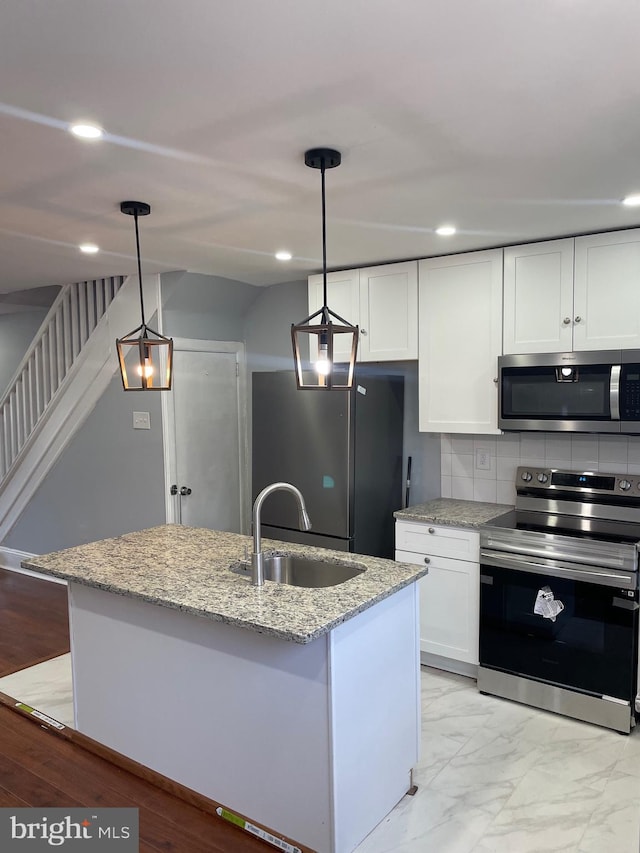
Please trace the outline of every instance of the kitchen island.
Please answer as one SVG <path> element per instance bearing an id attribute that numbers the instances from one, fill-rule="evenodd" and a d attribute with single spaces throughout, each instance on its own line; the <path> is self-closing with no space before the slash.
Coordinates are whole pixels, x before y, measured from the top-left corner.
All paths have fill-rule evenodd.
<path id="1" fill-rule="evenodd" d="M 264 552 L 301 555 L 329 562 L 351 563 L 366 570 L 338 586 L 315 589 L 269 583 L 257 588 L 238 570 L 252 541 L 246 536 L 165 524 L 151 529 L 26 560 L 23 567 L 68 580 L 69 592 L 75 723 L 81 732 L 258 822 L 320 851 L 350 851 L 381 821 L 410 787 L 411 770 L 418 758 L 420 726 L 417 600 L 416 582 L 427 569 L 375 558 L 263 539 Z"/>

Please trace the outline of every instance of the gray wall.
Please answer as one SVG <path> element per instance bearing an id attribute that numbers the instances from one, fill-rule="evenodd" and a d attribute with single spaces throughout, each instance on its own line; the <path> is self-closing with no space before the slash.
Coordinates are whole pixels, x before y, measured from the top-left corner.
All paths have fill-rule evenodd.
<path id="1" fill-rule="evenodd" d="M 441 496 L 441 434 L 418 432 L 418 361 L 404 362 L 402 369 L 405 379 L 404 463 L 403 471 L 406 478 L 408 456 L 412 457 L 412 466 L 409 505 L 414 505 Z"/>
<path id="2" fill-rule="evenodd" d="M 246 317 L 244 334 L 247 350 L 248 371 L 262 371 L 292 369 L 291 323 L 297 323 L 308 315 L 307 280 L 274 285 L 260 290 Z"/>
<path id="3" fill-rule="evenodd" d="M 161 275 L 164 334 L 171 337 L 226 341 L 244 341 L 245 315 L 260 293 L 261 288 L 241 282 L 219 277 L 182 272 Z"/>
<path id="4" fill-rule="evenodd" d="M 47 307 L 22 312 L 6 314 L 0 314 L 0 397 L 4 393 L 20 362 L 47 313 Z"/>
<path id="5" fill-rule="evenodd" d="M 44 553 L 164 523 L 165 517 L 162 433 L 159 393 L 124 393 L 119 374 L 114 377 L 107 390 L 50 471 L 3 544 L 8 547 L 32 553 Z M 151 430 L 133 430 L 132 425 L 133 410 L 150 412 Z"/>

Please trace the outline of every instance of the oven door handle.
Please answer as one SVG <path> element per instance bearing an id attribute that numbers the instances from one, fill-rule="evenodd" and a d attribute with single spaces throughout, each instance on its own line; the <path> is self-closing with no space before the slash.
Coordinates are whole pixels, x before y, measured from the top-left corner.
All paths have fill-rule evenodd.
<path id="1" fill-rule="evenodd" d="M 522 545 L 512 542 L 505 543 L 503 540 L 492 537 L 490 532 L 483 533 L 481 547 L 487 549 L 489 553 L 503 553 L 508 552 L 509 556 L 519 554 L 531 558 L 540 558 L 544 560 L 562 560 L 566 553 L 567 546 L 556 547 L 551 543 L 546 542 L 541 546 L 536 546 L 533 542 L 529 541 Z M 637 562 L 636 555 L 632 558 L 630 554 L 622 555 L 613 549 L 604 551 L 599 548 L 597 559 L 597 567 L 632 573 Z M 585 544 L 588 540 L 578 540 L 573 551 L 574 556 L 579 556 L 579 552 L 585 553 L 587 550 Z M 570 560 L 580 565 L 590 565 L 576 560 Z M 553 537 L 545 536 L 545 540 Z"/>
<path id="2" fill-rule="evenodd" d="M 516 554 L 506 554 L 493 551 L 481 550 L 480 555 L 481 565 L 492 566 L 544 575 L 550 577 L 556 577 L 607 586 L 624 587 L 631 589 L 635 589 L 637 585 L 637 573 L 609 572 L 600 571 L 587 568 L 581 568 L 579 564 L 571 568 L 550 563 L 541 563 Z"/>

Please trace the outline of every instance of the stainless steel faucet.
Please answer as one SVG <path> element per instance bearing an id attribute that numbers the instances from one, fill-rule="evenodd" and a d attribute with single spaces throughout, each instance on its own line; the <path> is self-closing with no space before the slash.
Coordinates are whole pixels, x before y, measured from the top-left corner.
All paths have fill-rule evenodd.
<path id="1" fill-rule="evenodd" d="M 251 562 L 252 573 L 251 578 L 252 584 L 259 586 L 264 584 L 264 558 L 261 548 L 261 524 L 260 517 L 262 505 L 267 497 L 274 492 L 279 490 L 290 491 L 298 501 L 299 523 L 300 529 L 306 531 L 311 530 L 311 524 L 302 494 L 298 488 L 288 483 L 282 482 L 276 482 L 264 488 L 258 495 L 253 506 L 253 550 Z"/>

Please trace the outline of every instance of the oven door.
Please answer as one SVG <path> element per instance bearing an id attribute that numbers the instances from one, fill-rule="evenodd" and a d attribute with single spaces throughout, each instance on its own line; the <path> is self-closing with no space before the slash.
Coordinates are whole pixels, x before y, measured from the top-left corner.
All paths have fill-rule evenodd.
<path id="1" fill-rule="evenodd" d="M 480 666 L 587 693 L 632 703 L 635 696 L 638 620 L 638 596 L 635 573 L 602 571 L 576 564 L 552 569 L 544 565 L 544 560 L 482 550 L 481 555 L 480 588 Z"/>

